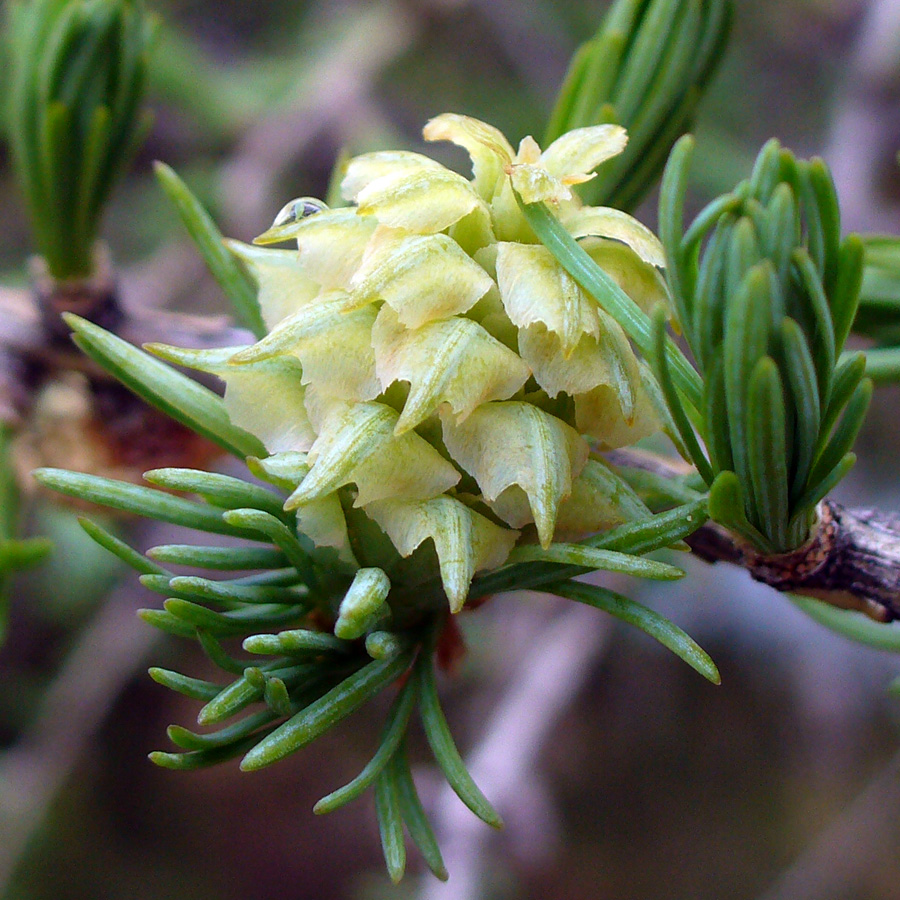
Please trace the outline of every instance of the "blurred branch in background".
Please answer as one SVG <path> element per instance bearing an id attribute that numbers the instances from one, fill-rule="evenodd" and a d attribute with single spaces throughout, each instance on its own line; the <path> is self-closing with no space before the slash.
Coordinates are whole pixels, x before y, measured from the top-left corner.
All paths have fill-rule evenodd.
<path id="1" fill-rule="evenodd" d="M 882 189 L 885 182 L 896 178 L 897 154 L 900 149 L 900 120 L 897 116 L 899 84 L 897 62 L 900 51 L 900 2 L 896 0 L 871 0 L 864 7 L 861 28 L 838 93 L 823 156 L 830 166 L 840 198 L 844 227 L 850 231 L 870 232 L 897 231 L 897 203 L 886 203 Z"/>
<path id="2" fill-rule="evenodd" d="M 5 897 L 20 858 L 43 823 L 57 794 L 95 738 L 97 732 L 124 688 L 146 664 L 150 650 L 161 642 L 157 633 L 146 627 L 136 614 L 142 592 L 130 583 L 111 592 L 79 635 L 43 697 L 33 719 L 14 744 L 0 755 L 0 897 Z"/>
<path id="3" fill-rule="evenodd" d="M 0 647 L 7 637 L 11 582 L 18 572 L 40 563 L 52 549 L 50 543 L 42 539 L 19 539 L 19 492 L 16 475 L 12 465 L 10 450 L 14 431 L 0 415 Z"/>
<path id="4" fill-rule="evenodd" d="M 560 717 L 564 714 L 605 652 L 612 630 L 610 622 L 584 606 L 564 609 L 556 602 L 547 610 L 533 606 L 515 610 L 517 615 L 530 619 L 527 634 L 518 633 L 517 645 L 526 649 L 523 654 L 509 657 L 501 695 L 490 699 L 491 715 L 481 728 L 481 738 L 466 760 L 473 776 L 504 815 L 509 833 L 501 839 L 508 845 L 535 826 L 529 819 L 528 799 L 543 792 L 539 763 L 541 753 Z M 467 813 L 452 790 L 443 785 L 435 800 L 435 826 L 451 878 L 446 884 L 429 878 L 422 889 L 418 900 L 477 900 L 484 895 L 490 848 L 499 839 Z M 511 600 L 517 605 L 528 602 L 528 593 Z M 501 626 L 496 618 L 493 627 Z"/>
<path id="5" fill-rule="evenodd" d="M 309 61 L 306 75 L 298 80 L 284 109 L 253 124 L 240 138 L 229 161 L 222 167 L 221 180 L 229 188 L 224 198 L 225 220 L 231 233 L 251 233 L 272 217 L 281 204 L 276 189 L 287 168 L 326 130 L 332 130 L 339 143 L 357 141 L 364 130 L 371 131 L 373 117 L 379 116 L 371 95 L 372 86 L 384 69 L 407 50 L 416 37 L 417 23 L 401 6 L 390 1 L 363 8 L 358 15 L 345 18 L 343 26 L 333 40 Z"/>
<path id="6" fill-rule="evenodd" d="M 870 873 L 877 872 L 881 861 L 894 852 L 896 837 L 896 817 L 900 802 L 900 752 L 866 785 L 842 813 L 837 816 L 758 900 L 820 900 L 824 897 L 858 896 Z"/>
<path id="7" fill-rule="evenodd" d="M 467 7 L 474 9 L 484 20 L 522 82 L 549 107 L 557 94 L 559 80 L 575 48 L 549 3 L 532 0 L 430 0 L 430 5 L 436 9 L 457 11 Z"/>

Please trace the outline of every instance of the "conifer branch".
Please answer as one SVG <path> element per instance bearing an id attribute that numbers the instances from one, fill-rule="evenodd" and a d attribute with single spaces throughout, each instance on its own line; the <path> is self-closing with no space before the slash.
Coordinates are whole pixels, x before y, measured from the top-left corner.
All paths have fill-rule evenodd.
<path id="1" fill-rule="evenodd" d="M 818 522 L 809 541 L 793 552 L 770 556 L 762 555 L 718 523 L 709 521 L 686 539 L 695 555 L 710 563 L 727 562 L 745 568 L 752 577 L 780 591 L 812 597 L 838 607 L 860 611 L 878 621 L 887 622 L 900 618 L 900 515 L 875 509 L 847 508 L 829 498 L 818 505 Z M 673 480 L 684 476 L 677 463 L 640 451 L 618 450 L 608 454 L 608 459 L 618 466 L 641 470 Z"/>

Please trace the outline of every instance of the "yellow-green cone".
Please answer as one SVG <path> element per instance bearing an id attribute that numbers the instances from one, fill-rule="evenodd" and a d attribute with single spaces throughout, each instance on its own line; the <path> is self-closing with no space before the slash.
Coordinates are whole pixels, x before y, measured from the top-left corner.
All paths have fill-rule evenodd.
<path id="1" fill-rule="evenodd" d="M 617 126 L 594 126 L 565 134 L 543 151 L 528 137 L 516 153 L 501 132 L 477 120 L 448 113 L 427 123 L 426 140 L 450 140 L 469 151 L 475 172 L 472 182 L 418 153 L 376 152 L 349 161 L 341 189 L 352 206 L 332 209 L 310 201 L 289 203 L 257 245 L 296 240 L 298 252 L 230 242 L 259 282 L 259 298 L 269 335 L 248 348 L 206 352 L 160 351 L 174 360 L 219 374 L 226 382 L 226 403 L 236 424 L 258 435 L 273 456 L 257 465 L 292 491 L 286 507 L 297 509 L 301 528 L 317 545 L 336 548 L 345 564 L 384 567 L 384 559 L 366 560 L 365 541 L 353 540 L 361 512 L 403 558 L 427 544 L 453 612 L 462 608 L 474 573 L 501 566 L 517 541 L 571 540 L 645 513 L 640 503 L 590 452 L 591 446 L 618 447 L 658 430 L 652 378 L 635 357 L 623 332 L 536 241 L 515 200 L 549 202 L 564 224 L 606 271 L 645 309 L 667 298 L 658 270 L 664 255 L 653 233 L 619 210 L 583 207 L 570 186 L 589 180 L 593 169 L 624 149 L 627 135 Z"/>

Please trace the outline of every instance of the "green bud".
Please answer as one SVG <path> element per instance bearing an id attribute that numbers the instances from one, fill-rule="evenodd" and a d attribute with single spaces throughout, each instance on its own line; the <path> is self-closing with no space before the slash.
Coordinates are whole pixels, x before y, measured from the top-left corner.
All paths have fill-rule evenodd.
<path id="1" fill-rule="evenodd" d="M 114 186 L 130 162 L 148 130 L 150 118 L 142 107 L 148 52 L 154 25 L 140 0 L 24 0 L 10 7 L 11 81 L 8 120 L 16 172 L 30 212 L 37 248 L 46 261 L 51 276 L 58 280 L 89 277 L 93 271 L 93 247 L 104 208 Z"/>
<path id="2" fill-rule="evenodd" d="M 375 631 L 367 635 L 365 644 L 368 655 L 374 659 L 385 659 L 395 656 L 404 649 L 406 643 L 399 635 L 384 631 Z"/>
<path id="3" fill-rule="evenodd" d="M 686 338 L 703 378 L 704 453 L 669 381 L 661 352 L 655 358 L 664 392 L 697 468 L 711 487 L 710 507 L 713 517 L 766 554 L 784 553 L 805 543 L 816 520 L 815 505 L 849 468 L 851 447 L 865 415 L 870 389 L 857 363 L 839 358 L 858 306 L 863 255 L 856 235 L 841 240 L 838 202 L 830 175 L 822 160 L 799 161 L 773 139 L 762 149 L 750 177 L 710 204 L 682 235 L 681 214 L 686 172 L 692 145 L 686 138 L 674 149 L 661 191 L 660 228 L 667 255 L 667 274 Z"/>
<path id="4" fill-rule="evenodd" d="M 333 633 L 340 639 L 352 640 L 361 636 L 371 625 L 385 614 L 384 602 L 390 590 L 390 582 L 386 574 L 379 568 L 362 568 L 356 571 L 353 581 L 340 605 L 338 617 Z"/>

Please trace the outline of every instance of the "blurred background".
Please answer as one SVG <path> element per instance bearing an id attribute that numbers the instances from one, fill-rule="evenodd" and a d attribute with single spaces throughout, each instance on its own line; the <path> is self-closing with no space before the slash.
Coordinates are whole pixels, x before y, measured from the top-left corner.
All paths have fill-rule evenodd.
<path id="1" fill-rule="evenodd" d="M 371 797 L 322 819 L 310 812 L 316 799 L 356 774 L 368 759 L 384 710 L 374 707 L 275 768 L 242 776 L 235 763 L 190 775 L 153 768 L 145 754 L 166 747 L 165 725 L 192 721 L 196 706 L 149 681 L 145 668 L 153 663 L 204 677 L 211 665 L 192 648 L 154 634 L 133 612 L 155 601 L 80 531 L 72 511 L 32 496 L 27 528 L 57 542 L 51 560 L 15 584 L 9 641 L 0 653 L 0 895 L 3 899 L 258 900 L 278 896 L 309 900 L 553 898 L 557 900 L 682 898 L 885 900 L 900 897 L 900 700 L 885 693 L 900 659 L 841 640 L 808 619 L 786 600 L 735 571 L 690 560 L 684 582 L 641 592 L 641 598 L 684 627 L 717 660 L 724 682 L 717 689 L 641 634 L 539 594 L 499 598 L 463 621 L 469 652 L 457 678 L 444 684 L 451 724 L 480 784 L 508 821 L 505 833 L 488 835 L 424 767 L 417 773 L 445 850 L 451 881 L 442 886 L 413 872 L 395 889 L 383 872 Z M 596 29 L 607 4 L 580 0 L 407 0 L 403 2 L 153 0 L 162 22 L 149 85 L 155 127 L 108 213 L 105 230 L 129 304 L 215 314 L 226 308 L 151 173 L 154 158 L 170 164 L 207 203 L 225 234 L 250 241 L 292 196 L 323 196 L 336 155 L 389 147 L 421 149 L 421 127 L 430 116 L 452 110 L 492 121 L 512 139 L 541 132 L 572 51 Z M 696 124 L 695 207 L 745 176 L 760 145 L 773 134 L 800 155 L 822 154 L 833 167 L 848 229 L 896 232 L 900 184 L 900 2 L 896 0 L 738 0 L 732 42 Z M 840 489 L 839 500 L 898 509 L 898 390 L 881 387 L 858 448 L 861 463 Z M 0 144 L 0 285 L 27 285 L 28 227 Z M 175 534 L 119 523 L 145 545 L 179 539 Z M 447 145 L 427 151 L 462 169 L 465 157 Z M 638 214 L 653 226 L 653 199 Z"/>

